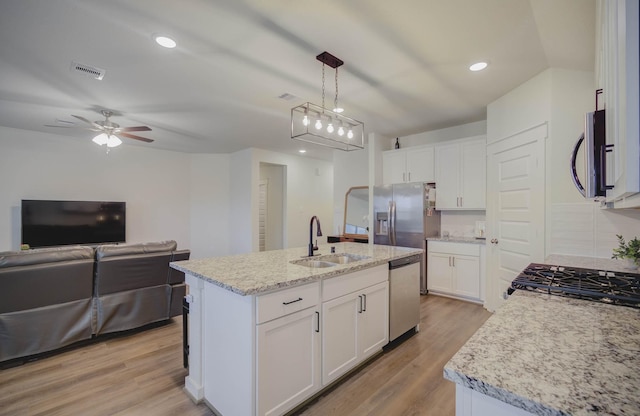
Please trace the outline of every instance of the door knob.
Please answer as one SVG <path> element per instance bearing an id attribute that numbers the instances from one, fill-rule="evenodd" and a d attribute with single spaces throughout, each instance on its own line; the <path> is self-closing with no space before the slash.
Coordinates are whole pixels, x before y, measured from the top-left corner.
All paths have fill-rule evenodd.
<path id="1" fill-rule="evenodd" d="M 494 239 L 496 238 L 492 239 L 489 241 L 493 244 L 498 244 L 498 239 Z"/>

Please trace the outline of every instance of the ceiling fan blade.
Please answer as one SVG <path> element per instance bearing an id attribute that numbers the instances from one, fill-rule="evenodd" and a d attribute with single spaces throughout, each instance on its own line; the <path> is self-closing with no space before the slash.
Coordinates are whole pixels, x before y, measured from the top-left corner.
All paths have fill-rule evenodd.
<path id="1" fill-rule="evenodd" d="M 135 131 L 151 131 L 152 129 L 147 126 L 133 126 L 135 127 L 130 127 L 122 128 L 118 129 L 122 132 Z"/>
<path id="2" fill-rule="evenodd" d="M 54 125 L 43 125 L 47 127 L 62 128 L 72 128 L 75 126 L 70 126 Z"/>
<path id="3" fill-rule="evenodd" d="M 124 132 L 121 132 L 116 135 L 142 141 L 147 142 L 149 143 L 155 141 L 152 139 L 150 139 L 135 135 Z"/>
<path id="4" fill-rule="evenodd" d="M 102 130 L 103 130 L 102 126 L 85 118 L 81 116 L 75 115 L 71 115 L 74 117 L 88 124 L 97 129 Z"/>

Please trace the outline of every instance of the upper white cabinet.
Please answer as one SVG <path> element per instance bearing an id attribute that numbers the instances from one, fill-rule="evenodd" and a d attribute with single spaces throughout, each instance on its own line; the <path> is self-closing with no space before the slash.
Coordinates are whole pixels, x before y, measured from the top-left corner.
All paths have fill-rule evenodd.
<path id="1" fill-rule="evenodd" d="M 384 184 L 388 184 L 418 182 L 433 182 L 435 178 L 434 173 L 434 147 L 430 145 L 428 146 L 418 146 L 400 149 L 385 151 L 382 153 L 383 161 L 383 180 Z"/>
<path id="2" fill-rule="evenodd" d="M 638 0 L 600 0 L 597 6 L 598 32 L 596 69 L 598 86 L 603 89 L 603 100 L 606 113 L 606 134 L 607 144 L 614 144 L 612 156 L 606 161 L 614 166 L 607 170 L 607 182 L 615 187 L 607 192 L 607 201 L 612 202 L 616 208 L 640 207 L 640 180 L 639 75 L 639 9 Z"/>
<path id="3" fill-rule="evenodd" d="M 482 210 L 486 209 L 486 140 L 485 135 L 474 139 L 454 142 L 435 146 L 435 178 L 437 190 L 436 209 L 441 210 Z"/>

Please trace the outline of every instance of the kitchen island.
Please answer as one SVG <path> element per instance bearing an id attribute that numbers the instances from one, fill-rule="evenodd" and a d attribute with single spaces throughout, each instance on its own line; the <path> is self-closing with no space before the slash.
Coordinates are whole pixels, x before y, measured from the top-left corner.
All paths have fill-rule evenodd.
<path id="1" fill-rule="evenodd" d="M 307 248 L 298 248 L 171 263 L 171 267 L 184 272 L 189 289 L 189 374 L 185 381 L 185 391 L 196 401 L 204 400 L 216 413 L 245 415 L 285 413 L 324 389 L 380 351 L 388 341 L 389 261 L 422 253 L 420 249 L 352 243 L 339 243 L 330 245 L 321 245 L 316 258 L 324 260 L 334 246 L 336 254 L 349 254 L 349 262 L 308 267 L 293 263 L 306 259 Z"/>
<path id="2" fill-rule="evenodd" d="M 456 412 L 457 416 L 468 415 L 515 416 L 526 415 L 640 415 L 640 310 L 627 307 L 524 291 L 516 290 L 444 367 L 444 377 L 456 383 Z"/>

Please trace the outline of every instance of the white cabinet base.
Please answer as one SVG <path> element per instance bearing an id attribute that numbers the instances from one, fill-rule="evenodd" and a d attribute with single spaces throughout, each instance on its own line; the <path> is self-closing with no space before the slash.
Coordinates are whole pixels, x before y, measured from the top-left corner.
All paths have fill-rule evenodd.
<path id="1" fill-rule="evenodd" d="M 534 416 L 534 414 L 514 406 L 478 392 L 456 383 L 456 416 Z"/>

